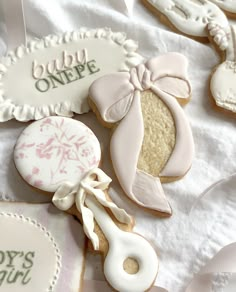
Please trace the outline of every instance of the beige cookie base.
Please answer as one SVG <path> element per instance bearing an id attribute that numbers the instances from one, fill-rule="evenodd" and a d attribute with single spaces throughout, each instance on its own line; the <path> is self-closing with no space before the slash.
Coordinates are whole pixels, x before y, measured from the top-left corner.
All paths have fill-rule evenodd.
<path id="1" fill-rule="evenodd" d="M 187 34 L 181 31 L 173 25 L 169 19 L 157 9 L 146 0 L 141 0 L 141 1 L 145 7 L 149 10 L 155 15 L 159 18 L 162 23 L 167 26 L 174 32 L 178 34 L 180 34 L 186 37 L 194 39 L 196 41 L 202 42 L 203 43 L 207 43 L 208 41 L 207 35 L 206 37 L 202 37 L 194 36 Z M 166 0 L 162 0 L 164 1 Z"/>
<path id="2" fill-rule="evenodd" d="M 225 10 L 221 8 L 221 10 L 225 13 L 227 17 L 233 19 L 233 20 L 236 19 L 236 13 L 233 13 L 229 11 Z"/>

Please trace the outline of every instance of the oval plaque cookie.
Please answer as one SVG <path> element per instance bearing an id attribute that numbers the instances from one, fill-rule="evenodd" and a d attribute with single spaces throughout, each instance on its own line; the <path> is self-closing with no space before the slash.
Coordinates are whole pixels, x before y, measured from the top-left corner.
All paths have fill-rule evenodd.
<path id="1" fill-rule="evenodd" d="M 142 57 L 136 53 L 137 47 L 137 43 L 132 40 L 126 38 L 125 34 L 118 32 L 114 33 L 108 29 L 97 29 L 91 30 L 81 29 L 80 31 L 72 32 L 68 32 L 60 36 L 54 35 L 50 35 L 42 39 L 29 42 L 27 46 L 20 46 L 14 51 L 9 52 L 8 56 L 1 60 L 0 67 L 0 121 L 3 122 L 14 118 L 21 121 L 37 120 L 47 116 L 54 115 L 72 116 L 73 112 L 78 113 L 83 113 L 88 112 L 89 108 L 87 101 L 88 88 L 93 81 L 99 77 L 105 74 L 118 71 L 127 71 L 133 66 L 138 64 L 142 61 Z"/>
<path id="2" fill-rule="evenodd" d="M 0 226 L 1 230 L 0 253 L 0 291 L 9 292 L 27 292 L 80 291 L 83 274 L 84 257 L 85 239 L 81 225 L 77 222 L 69 215 L 58 211 L 50 204 L 33 204 L 13 202 L 0 202 Z"/>

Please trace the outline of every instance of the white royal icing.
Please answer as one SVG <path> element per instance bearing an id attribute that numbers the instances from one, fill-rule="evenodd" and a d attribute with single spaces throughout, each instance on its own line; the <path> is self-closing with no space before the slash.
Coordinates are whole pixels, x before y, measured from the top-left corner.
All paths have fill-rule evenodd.
<path id="1" fill-rule="evenodd" d="M 22 291 L 26 292 L 61 291 L 78 291 L 81 284 L 81 276 L 83 272 L 84 250 L 85 242 L 82 229 L 78 223 L 70 216 L 59 212 L 50 204 L 42 204 L 12 203 L 1 202 L 0 223 L 1 234 L 0 249 L 0 290 L 6 292 L 17 292 Z M 63 240 L 66 236 L 67 240 Z"/>
<path id="2" fill-rule="evenodd" d="M 188 35 L 199 37 L 207 37 L 207 32 L 206 27 L 207 23 L 211 21 L 215 21 L 223 27 L 228 26 L 228 21 L 226 17 L 222 11 L 214 4 L 208 1 L 204 0 L 169 0 L 165 1 L 161 0 L 146 0 L 167 17 L 172 24 L 179 30 L 184 33 Z"/>
<path id="3" fill-rule="evenodd" d="M 234 0 L 208 0 L 214 3 L 219 6 L 219 7 L 227 12 L 234 13 L 236 13 L 236 1 Z"/>
<path id="4" fill-rule="evenodd" d="M 230 111 L 236 113 L 236 48 L 236 26 L 231 26 L 228 34 L 227 30 L 228 41 L 228 45 L 225 49 L 226 53 L 226 59 L 223 63 L 218 66 L 212 75 L 210 83 L 210 87 L 211 93 L 214 99 L 215 99 L 216 105 L 220 107 Z"/>
<path id="5" fill-rule="evenodd" d="M 78 113 L 89 112 L 89 107 L 87 101 L 88 88 L 95 79 L 107 73 L 119 71 L 127 71 L 133 66 L 138 64 L 142 61 L 142 57 L 136 53 L 137 47 L 137 43 L 132 40 L 126 38 L 126 34 L 118 32 L 114 33 L 108 29 L 80 29 L 79 31 L 69 32 L 59 36 L 55 35 L 50 35 L 42 39 L 31 40 L 26 46 L 21 46 L 15 49 L 15 51 L 10 51 L 6 57 L 1 59 L 0 68 L 0 122 L 6 121 L 14 118 L 20 121 L 37 120 L 47 116 L 54 115 L 72 116 L 73 112 Z"/>
<path id="6" fill-rule="evenodd" d="M 99 165 L 101 154 L 100 145 L 96 137 L 89 128 L 79 121 L 68 118 L 54 116 L 37 121 L 28 126 L 21 134 L 16 144 L 14 152 L 14 158 L 16 166 L 22 177 L 31 185 L 47 192 L 54 192 L 65 182 L 69 179 L 71 183 L 76 184 L 86 174 L 89 169 L 93 169 Z"/>
<path id="7" fill-rule="evenodd" d="M 229 33 L 228 28 L 222 28 L 221 26 L 214 22 L 210 22 L 208 25 L 208 29 L 210 36 L 212 36 L 214 41 L 219 48 L 219 49 L 223 51 L 227 49 L 229 45 Z"/>

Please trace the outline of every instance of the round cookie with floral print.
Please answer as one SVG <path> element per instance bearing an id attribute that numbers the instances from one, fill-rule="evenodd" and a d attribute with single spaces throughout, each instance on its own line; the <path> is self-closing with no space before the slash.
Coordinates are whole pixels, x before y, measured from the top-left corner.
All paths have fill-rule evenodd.
<path id="1" fill-rule="evenodd" d="M 16 143 L 14 154 L 14 159 L 16 167 L 21 175 L 26 181 L 29 184 L 44 191 L 51 192 L 55 192 L 61 184 L 70 178 L 71 183 L 76 183 L 81 180 L 88 170 L 96 167 L 100 164 L 101 153 L 99 141 L 90 129 L 81 122 L 69 118 L 59 117 L 49 117 L 33 123 L 24 130 Z"/>

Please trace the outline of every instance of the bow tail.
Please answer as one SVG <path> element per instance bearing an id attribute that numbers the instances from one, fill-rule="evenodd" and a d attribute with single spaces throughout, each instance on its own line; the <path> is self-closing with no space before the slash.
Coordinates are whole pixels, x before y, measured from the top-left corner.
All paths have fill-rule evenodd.
<path id="1" fill-rule="evenodd" d="M 138 160 L 142 145 L 144 133 L 143 118 L 140 97 L 140 93 L 136 91 L 132 104 L 128 113 L 122 120 L 114 132 L 111 141 L 111 155 L 113 166 L 120 184 L 127 195 L 135 202 L 143 207 L 160 212 L 171 214 L 171 209 L 166 198 L 159 179 L 137 169 Z"/>
<path id="2" fill-rule="evenodd" d="M 163 189 L 162 186 L 160 179 L 158 177 L 154 177 L 142 171 L 138 170 L 136 172 L 135 178 L 132 189 L 135 194 L 136 198 L 137 201 L 144 206 L 151 206 L 152 209 L 162 213 L 171 214 L 172 212 L 171 208 L 168 202 Z"/>
<path id="3" fill-rule="evenodd" d="M 118 207 L 112 202 L 107 199 L 105 194 L 104 191 L 103 191 L 99 189 L 95 189 L 95 193 L 94 191 L 93 193 L 98 202 L 105 207 L 109 208 L 109 209 L 115 217 L 116 219 L 122 223 L 128 224 L 132 222 L 132 217 L 128 215 L 126 211 L 125 210 Z"/>
<path id="4" fill-rule="evenodd" d="M 99 239 L 97 235 L 94 231 L 95 226 L 94 219 L 94 215 L 92 211 L 87 207 L 85 206 L 86 202 L 86 190 L 83 188 L 79 188 L 76 195 L 75 202 L 76 206 L 78 210 L 81 214 L 82 215 L 83 229 L 87 237 L 91 240 L 94 250 L 98 250 L 99 248 Z"/>

